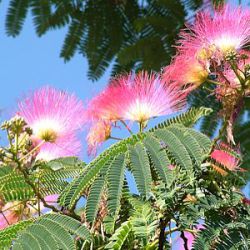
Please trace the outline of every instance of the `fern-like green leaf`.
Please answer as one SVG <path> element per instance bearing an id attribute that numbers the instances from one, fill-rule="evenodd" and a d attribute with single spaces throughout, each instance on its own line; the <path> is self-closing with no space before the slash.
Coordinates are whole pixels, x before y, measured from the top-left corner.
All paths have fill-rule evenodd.
<path id="1" fill-rule="evenodd" d="M 61 51 L 60 56 L 66 61 L 70 60 L 73 56 L 80 42 L 84 31 L 85 23 L 84 15 L 80 12 L 79 11 L 80 18 L 72 21 L 70 25 L 69 30 L 64 42 L 63 47 Z"/>
<path id="2" fill-rule="evenodd" d="M 160 143 L 160 141 L 153 136 L 149 134 L 143 141 L 144 144 L 146 148 L 147 149 L 151 159 L 154 167 L 157 173 L 162 180 L 166 183 L 170 183 L 172 178 L 172 172 L 167 171 L 167 165 L 168 167 L 171 163 L 165 151 Z"/>
<path id="3" fill-rule="evenodd" d="M 124 243 L 127 239 L 130 233 L 132 233 L 132 226 L 130 222 L 128 221 L 125 222 L 121 224 L 121 225 L 115 232 L 112 236 L 109 241 L 110 241 L 109 244 L 106 245 L 105 248 L 106 249 L 118 250 L 123 249 L 123 245 Z"/>
<path id="4" fill-rule="evenodd" d="M 105 176 L 107 175 L 102 175 L 96 179 L 92 185 L 90 189 L 90 192 L 87 200 L 86 209 L 86 218 L 88 222 L 93 223 L 96 217 L 97 213 L 100 203 L 99 204 L 101 197 L 102 191 L 104 187 L 105 181 Z"/>
<path id="5" fill-rule="evenodd" d="M 78 237 L 86 241 L 91 241 L 92 239 L 91 235 L 87 228 L 78 221 L 68 216 L 63 215 L 59 214 L 47 214 L 37 219 L 37 221 L 32 224 L 28 225 L 25 230 L 21 231 L 16 239 L 13 244 L 13 249 L 45 249 L 47 248 L 52 250 L 57 249 L 75 249 L 74 237 Z"/>
<path id="6" fill-rule="evenodd" d="M 150 204 L 142 201 L 137 201 L 136 204 L 134 212 L 130 219 L 130 221 L 132 225 L 135 236 L 138 237 L 141 241 L 143 246 L 147 245 L 150 241 L 151 236 L 154 235 L 156 230 L 158 226 L 158 220 L 154 213 Z M 133 202 L 132 199 L 131 202 Z"/>
<path id="7" fill-rule="evenodd" d="M 23 230 L 31 224 L 33 223 L 32 220 L 27 220 L 23 221 L 20 221 L 20 222 L 10 226 L 2 230 L 0 230 L 0 243 L 1 249 L 9 249 L 13 240 L 17 237 L 18 232 Z"/>
<path id="8" fill-rule="evenodd" d="M 115 217 L 117 214 L 119 210 L 120 206 L 120 200 L 121 198 L 123 185 L 124 181 L 126 164 L 125 155 L 123 154 L 119 154 L 114 160 L 111 164 L 108 174 L 108 208 L 111 215 Z"/>
<path id="9" fill-rule="evenodd" d="M 131 167 L 130 165 L 133 174 L 135 178 L 138 189 L 141 195 L 147 197 L 151 191 L 152 176 L 151 175 L 149 159 L 145 149 L 142 143 L 137 143 L 134 147 L 130 149 L 130 155 Z"/>
<path id="10" fill-rule="evenodd" d="M 188 111 L 177 116 L 169 119 L 164 122 L 160 123 L 153 128 L 148 131 L 154 131 L 157 129 L 161 128 L 165 128 L 173 124 L 181 124 L 186 127 L 190 127 L 194 126 L 199 119 L 210 114 L 212 111 L 212 109 L 203 107 L 198 107 L 200 108 L 192 108 L 188 110 Z"/>
<path id="11" fill-rule="evenodd" d="M 175 127 L 170 127 L 169 130 L 170 131 L 174 133 L 179 138 L 181 142 L 186 148 L 190 155 L 191 156 L 192 156 L 198 166 L 202 163 L 203 159 L 203 151 L 199 144 L 194 136 L 191 135 L 188 130 L 185 130 L 185 133 L 181 128 Z"/>
<path id="12" fill-rule="evenodd" d="M 44 34 L 48 29 L 50 24 L 49 25 L 49 20 L 51 13 L 51 5 L 49 0 L 31 0 L 32 9 L 34 25 L 35 25 L 37 35 L 40 36 Z"/>
<path id="13" fill-rule="evenodd" d="M 189 154 L 187 150 L 181 141 L 181 140 L 178 135 L 178 128 L 173 127 L 171 130 L 167 129 L 165 130 L 161 129 L 157 130 L 154 134 L 166 144 L 167 148 L 172 155 L 173 155 L 176 160 L 176 162 L 186 169 L 190 169 L 192 166 L 192 161 Z"/>
<path id="14" fill-rule="evenodd" d="M 16 36 L 20 33 L 21 30 L 25 19 L 27 14 L 28 8 L 30 4 L 30 1 L 28 0 L 11 0 L 10 3 L 6 19 L 6 29 L 7 35 L 15 37 Z"/>
<path id="15" fill-rule="evenodd" d="M 96 216 L 100 203 L 99 203 L 101 198 L 102 192 L 104 188 L 108 171 L 109 171 L 110 165 L 112 161 L 112 160 L 106 163 L 104 167 L 100 170 L 100 174 L 93 183 L 90 189 L 90 190 L 87 201 L 86 208 L 86 218 L 88 222 L 93 223 L 96 218 Z"/>

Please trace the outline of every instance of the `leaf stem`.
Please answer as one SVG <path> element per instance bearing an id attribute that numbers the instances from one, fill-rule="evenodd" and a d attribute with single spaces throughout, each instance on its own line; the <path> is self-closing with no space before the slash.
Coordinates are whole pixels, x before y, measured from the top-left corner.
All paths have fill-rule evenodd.
<path id="1" fill-rule="evenodd" d="M 132 136 L 133 134 L 133 132 L 132 131 L 126 123 L 125 121 L 121 120 L 120 121 L 125 127 L 129 132 Z"/>
<path id="2" fill-rule="evenodd" d="M 209 79 L 205 80 L 209 83 L 211 83 L 217 85 L 224 85 L 222 83 Z"/>
<path id="3" fill-rule="evenodd" d="M 35 147 L 20 159 L 21 162 L 23 160 L 33 153 L 42 146 L 45 142 L 44 140 L 42 141 Z"/>
<path id="4" fill-rule="evenodd" d="M 118 140 L 118 141 L 122 140 L 122 138 L 111 136 L 109 136 L 109 139 Z"/>

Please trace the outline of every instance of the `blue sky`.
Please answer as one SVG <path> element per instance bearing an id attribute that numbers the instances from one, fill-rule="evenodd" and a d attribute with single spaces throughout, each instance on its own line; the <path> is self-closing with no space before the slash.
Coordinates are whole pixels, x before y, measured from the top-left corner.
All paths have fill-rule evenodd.
<path id="1" fill-rule="evenodd" d="M 60 51 L 67 29 L 63 29 L 49 32 L 39 39 L 35 33 L 31 16 L 26 21 L 23 30 L 20 35 L 15 38 L 7 37 L 5 33 L 5 29 L 4 25 L 7 6 L 9 2 L 6 0 L 1 3 L 0 20 L 0 32 L 1 40 L 0 47 L 1 89 L 0 108 L 3 109 L 3 114 L 8 115 L 15 106 L 17 99 L 29 90 L 31 90 L 43 85 L 51 85 L 72 92 L 76 92 L 79 97 L 84 98 L 88 98 L 95 93 L 107 83 L 109 72 L 97 82 L 94 83 L 87 79 L 87 73 L 88 65 L 86 59 L 80 55 L 76 55 L 70 62 L 66 63 L 59 57 Z"/>

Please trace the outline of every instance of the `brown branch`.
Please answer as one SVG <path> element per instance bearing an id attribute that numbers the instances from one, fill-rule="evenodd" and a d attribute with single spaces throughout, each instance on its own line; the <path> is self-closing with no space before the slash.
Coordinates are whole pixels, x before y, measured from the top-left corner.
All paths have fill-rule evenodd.
<path id="1" fill-rule="evenodd" d="M 166 240 L 165 230 L 167 223 L 167 221 L 162 219 L 161 217 L 160 222 L 160 232 L 159 239 L 158 250 L 163 250 L 164 248 L 164 244 Z"/>
<path id="2" fill-rule="evenodd" d="M 25 182 L 32 188 L 35 194 L 39 200 L 43 203 L 44 207 L 51 209 L 53 212 L 57 213 L 61 213 L 63 212 L 59 210 L 54 206 L 48 204 L 35 185 L 30 179 L 28 174 L 27 173 L 25 169 L 22 169 L 20 162 L 17 159 L 16 161 L 17 165 L 17 169 L 23 174 Z M 78 215 L 73 212 L 75 211 L 65 211 L 64 214 L 66 214 L 78 220 L 82 219 Z"/>
<path id="3" fill-rule="evenodd" d="M 188 240 L 185 236 L 184 232 L 182 230 L 180 236 L 183 240 L 184 244 L 185 245 L 183 245 L 185 250 L 189 250 L 188 247 Z"/>

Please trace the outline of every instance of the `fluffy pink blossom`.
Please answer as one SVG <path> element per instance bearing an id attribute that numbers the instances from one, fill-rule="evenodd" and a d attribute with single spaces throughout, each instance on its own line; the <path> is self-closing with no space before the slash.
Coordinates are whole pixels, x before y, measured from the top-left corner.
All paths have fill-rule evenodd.
<path id="1" fill-rule="evenodd" d="M 33 131 L 34 144 L 38 144 L 42 142 L 37 158 L 39 159 L 50 160 L 59 157 L 77 155 L 80 151 L 80 143 L 76 135 L 83 125 L 83 115 L 84 111 L 82 102 L 77 99 L 74 95 L 70 95 L 62 91 L 60 91 L 50 87 L 44 87 L 31 94 L 22 101 L 20 101 L 18 106 L 19 108 L 18 114 L 24 118 L 28 125 Z"/>
<path id="2" fill-rule="evenodd" d="M 5 228 L 9 226 L 10 225 L 14 224 L 21 220 L 33 217 L 38 215 L 38 204 L 34 204 L 31 206 L 28 201 L 26 204 L 22 202 L 17 201 L 11 202 L 9 202 L 5 204 L 0 200 L 0 230 Z M 45 201 L 50 204 L 55 205 L 53 204 L 57 202 L 57 199 L 59 195 L 55 194 L 44 197 Z M 40 202 L 40 210 L 42 214 L 46 214 L 50 210 L 45 207 L 44 206 L 42 202 Z"/>
<path id="3" fill-rule="evenodd" d="M 164 81 L 169 82 L 175 82 L 181 86 L 184 90 L 182 91 L 190 91 L 197 87 L 204 82 L 205 82 L 209 74 L 209 66 L 206 61 L 202 61 L 197 59 L 194 50 L 193 52 L 188 50 L 187 50 L 177 54 L 177 55 L 174 59 L 171 64 L 163 69 L 162 77 Z"/>
<path id="4" fill-rule="evenodd" d="M 228 146 L 222 143 L 221 143 L 218 148 L 219 149 L 214 149 L 212 153 L 211 154 L 211 158 L 213 159 L 218 163 L 226 168 L 231 171 L 235 171 L 235 170 L 239 169 L 240 159 L 239 152 L 236 152 Z"/>
<path id="5" fill-rule="evenodd" d="M 99 95 L 90 102 L 88 109 L 92 116 L 96 116 L 92 119 L 99 119 L 112 121 L 123 120 L 128 120 L 142 122 L 146 121 L 154 117 L 171 114 L 181 110 L 185 104 L 185 95 L 177 84 L 173 84 L 165 83 L 154 73 L 141 72 L 137 75 L 133 74 L 124 75 L 113 79 L 108 87 Z"/>
<path id="6" fill-rule="evenodd" d="M 19 208 L 15 202 L 11 202 L 4 205 L 0 199 L 0 207 L 1 205 L 0 212 L 0 230 L 1 230 L 9 226 L 10 225 L 15 223 L 19 221 L 20 215 L 18 211 Z"/>
<path id="7" fill-rule="evenodd" d="M 234 50 L 239 50 L 243 48 L 249 43 L 250 39 L 250 10 L 240 7 L 232 7 L 228 5 L 225 5 L 215 10 L 213 14 L 209 11 L 203 11 L 197 14 L 196 20 L 193 26 L 187 26 L 187 30 L 183 30 L 181 33 L 181 38 L 179 41 L 179 50 L 193 50 L 197 51 L 197 56 L 200 58 L 207 58 L 212 56 L 216 52 L 217 52 L 223 55 L 229 51 Z"/>
<path id="8" fill-rule="evenodd" d="M 89 153 L 95 152 L 97 147 L 110 136 L 112 126 L 115 126 L 116 122 L 126 120 L 139 122 L 143 127 L 149 119 L 159 116 L 172 114 L 181 110 L 186 105 L 186 93 L 183 92 L 183 89 L 178 83 L 174 84 L 162 80 L 161 77 L 153 73 L 141 72 L 138 74 L 129 74 L 120 76 L 112 79 L 108 87 L 95 97 L 88 103 L 85 115 L 85 119 L 91 123 L 90 130 L 87 136 L 88 148 Z"/>
<path id="9" fill-rule="evenodd" d="M 139 74 L 135 75 L 132 74 L 123 76 L 113 80 L 111 88 L 116 89 L 119 94 L 116 96 L 117 100 L 117 108 L 120 112 L 122 119 L 140 122 L 145 122 L 154 117 L 172 114 L 176 112 L 181 110 L 185 105 L 185 99 L 186 95 L 177 84 L 170 84 L 167 82 L 162 81 L 160 77 L 153 73 L 150 74 L 146 72 L 140 72 Z M 123 101 L 119 103 L 119 96 L 123 96 Z"/>
<path id="10" fill-rule="evenodd" d="M 95 155 L 98 147 L 105 141 L 109 138 L 111 131 L 111 123 L 107 121 L 103 121 L 102 120 L 98 121 L 92 125 L 87 135 L 88 153 L 90 155 Z"/>

